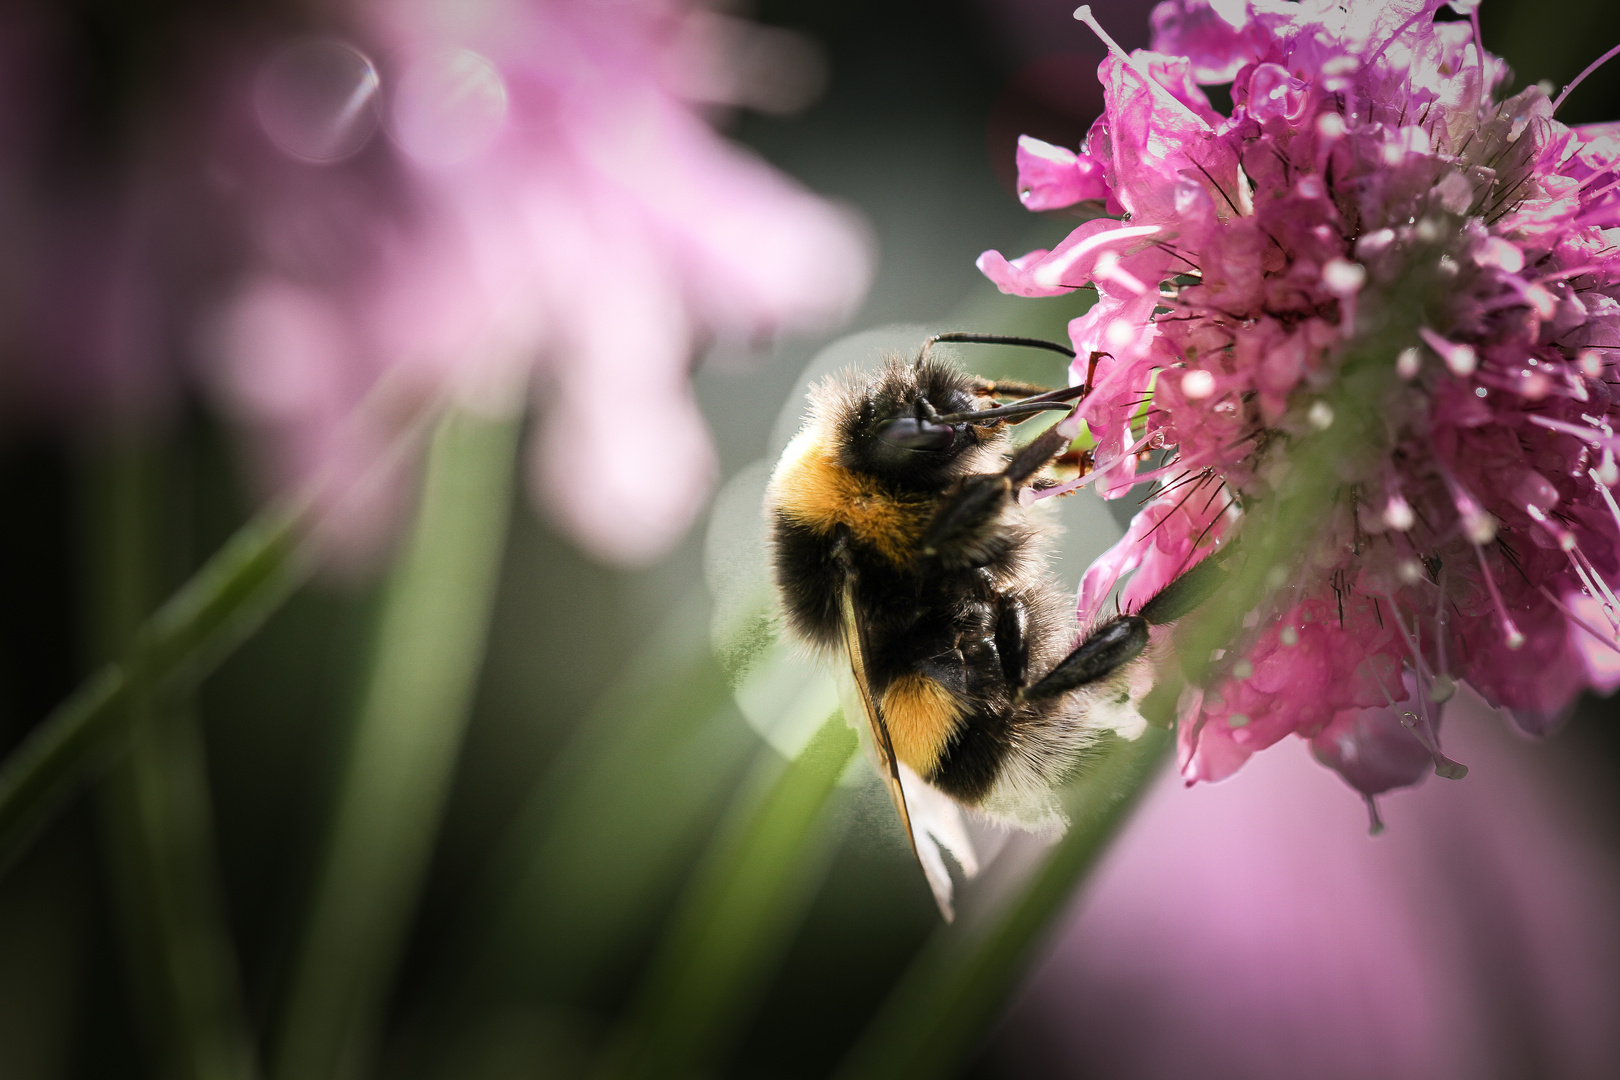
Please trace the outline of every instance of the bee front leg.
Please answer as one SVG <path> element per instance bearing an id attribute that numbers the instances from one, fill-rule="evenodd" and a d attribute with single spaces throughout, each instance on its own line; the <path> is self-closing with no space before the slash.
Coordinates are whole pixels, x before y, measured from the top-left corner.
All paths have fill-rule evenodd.
<path id="1" fill-rule="evenodd" d="M 921 540 L 922 554 L 948 566 L 982 566 L 994 558 L 997 527 L 1002 511 L 1014 493 L 1049 462 L 1066 448 L 1070 440 L 1053 426 L 1017 452 L 1002 473 L 968 476 L 946 496 Z"/>
<path id="2" fill-rule="evenodd" d="M 1008 686 L 1015 691 L 1021 690 L 1028 675 L 1029 645 L 1027 634 L 1028 624 L 1028 611 L 1021 599 L 1012 595 L 1003 599 L 997 614 L 994 639 L 1003 675 Z"/>
<path id="3" fill-rule="evenodd" d="M 1020 381 L 975 379 L 973 389 L 976 396 L 985 397 L 1002 397 L 1025 398 L 1051 393 L 1053 388 L 1046 387 Z"/>

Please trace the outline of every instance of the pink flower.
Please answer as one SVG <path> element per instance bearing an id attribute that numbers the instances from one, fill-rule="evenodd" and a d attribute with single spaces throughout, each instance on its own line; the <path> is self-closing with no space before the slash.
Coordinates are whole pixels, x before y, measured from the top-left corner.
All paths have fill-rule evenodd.
<path id="1" fill-rule="evenodd" d="M 1154 528 L 1200 549 L 1174 561 L 1187 566 L 1290 489 L 1291 452 L 1336 424 L 1353 423 L 1367 440 L 1313 482 L 1337 492 L 1305 547 L 1272 571 L 1266 596 L 1201 688 L 1183 698 L 1181 767 L 1188 781 L 1226 777 L 1257 750 L 1297 733 L 1367 796 L 1414 778 L 1409 763 L 1422 754 L 1447 776 L 1463 772 L 1438 747 L 1440 708 L 1464 680 L 1535 735 L 1551 729 L 1580 690 L 1620 684 L 1620 512 L 1612 369 L 1620 354 L 1620 128 L 1567 128 L 1539 87 L 1501 99 L 1502 63 L 1479 49 L 1475 25 L 1433 21 L 1438 1 L 1343 5 L 1169 0 L 1154 11 L 1155 52 L 1112 53 L 1099 69 L 1107 107 L 1074 160 L 1098 162 L 1116 220 L 1090 220 L 1055 249 L 1008 261 L 988 251 L 979 265 L 1004 291 L 1039 296 L 1094 285 L 1098 301 L 1071 325 L 1077 383 L 1096 361 L 1094 389 L 1080 411 L 1099 441 L 1100 492 L 1117 497 L 1144 480 L 1164 486 L 1122 546 L 1140 545 Z M 1084 618 L 1124 571 L 1140 565 L 1127 608 L 1170 579 L 1148 557 L 1117 549 L 1087 574 L 1079 602 Z M 1159 521 L 1189 483 L 1214 492 L 1219 526 Z M 1141 443 L 1174 447 L 1172 459 L 1143 474 L 1122 450 Z M 1021 162 L 1021 189 L 1045 192 L 1054 152 Z M 1216 115 L 1197 84 L 1232 80 L 1233 115 Z"/>
<path id="2" fill-rule="evenodd" d="M 448 1 L 404 4 L 355 0 L 322 17 L 346 38 L 271 40 L 226 18 L 172 37 L 178 94 L 150 96 L 199 103 L 130 119 L 131 136 L 153 176 L 96 175 L 108 198 L 39 213 L 38 246 L 65 264 L 61 292 L 80 308 L 45 307 L 39 325 L 71 353 L 69 370 L 98 371 L 128 356 L 160 400 L 172 375 L 150 358 L 177 354 L 249 436 L 262 474 L 273 490 L 322 483 L 333 493 L 323 532 L 341 550 L 371 550 L 403 507 L 405 470 L 387 466 L 405 420 L 448 399 L 487 413 L 514 413 L 530 398 L 538 415 L 531 451 L 535 495 L 563 529 L 600 558 L 634 565 L 658 556 L 683 533 L 713 484 L 715 453 L 687 381 L 694 362 L 713 343 L 752 349 L 777 334 L 814 330 L 846 317 L 864 294 L 872 263 L 859 223 L 718 136 L 700 111 L 731 100 L 778 106 L 787 99 L 740 78 L 727 56 L 739 43 L 780 60 L 764 67 L 790 77 L 804 67 L 796 40 L 672 0 L 510 0 L 469 8 Z M 7 67 L 13 78 L 62 78 L 47 60 Z M 46 40 L 67 39 L 56 14 L 40 13 Z"/>
<path id="3" fill-rule="evenodd" d="M 1611 1075 L 1620 1053 L 1620 916 L 1620 876 L 1612 834 L 1572 762 L 1525 754 L 1476 702 L 1457 709 L 1455 741 L 1477 767 L 1465 786 L 1428 784 L 1392 806 L 1389 832 L 1376 843 L 1365 843 L 1364 822 L 1295 745 L 1264 756 L 1239 783 L 1185 789 L 1168 777 L 1151 792 L 1084 887 L 1056 940 L 1022 990 L 988 1053 L 996 1076 L 1104 1076 L 1116 1080 L 1294 1080 L 1462 1080 L 1485 1075 L 1595 1079 Z"/>

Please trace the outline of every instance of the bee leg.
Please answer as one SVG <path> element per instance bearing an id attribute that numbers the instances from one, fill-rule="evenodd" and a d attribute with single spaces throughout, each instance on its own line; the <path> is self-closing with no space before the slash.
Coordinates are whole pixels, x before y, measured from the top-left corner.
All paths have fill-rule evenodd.
<path id="1" fill-rule="evenodd" d="M 1055 697 L 1085 685 L 1105 679 L 1141 653 L 1149 641 L 1149 625 L 1146 619 L 1136 615 L 1120 615 L 1097 628 L 1050 672 L 1036 683 L 1016 694 L 1018 700 L 1031 701 Z"/>
<path id="2" fill-rule="evenodd" d="M 973 390 L 976 396 L 1026 398 L 1052 393 L 1052 388 L 1019 381 L 1007 380 L 987 380 L 975 377 Z"/>
<path id="3" fill-rule="evenodd" d="M 1054 427 L 1044 432 L 1015 454 L 1003 473 L 969 476 L 945 498 L 922 538 L 921 547 L 923 555 L 950 565 L 975 565 L 984 561 L 989 539 L 1010 496 L 1068 446 L 1070 439 Z"/>
<path id="4" fill-rule="evenodd" d="M 1029 647 L 1027 635 L 1028 610 L 1018 597 L 1006 597 L 1001 603 L 997 616 L 994 639 L 1001 666 L 1007 685 L 1016 691 L 1022 688 L 1028 673 Z"/>
<path id="5" fill-rule="evenodd" d="M 1174 622 L 1192 611 L 1220 589 L 1227 579 L 1226 560 L 1236 548 L 1234 544 L 1211 555 L 1167 584 L 1134 614 L 1117 616 L 1094 631 L 1047 675 L 1033 686 L 1017 693 L 1020 700 L 1037 700 L 1058 695 L 1106 677 L 1141 653 L 1147 644 L 1149 627 Z"/>
<path id="6" fill-rule="evenodd" d="M 1227 574 L 1221 554 L 1217 553 L 1206 558 L 1168 583 L 1141 607 L 1137 614 L 1151 625 L 1163 625 L 1177 620 L 1194 610 L 1217 591 L 1226 582 Z"/>

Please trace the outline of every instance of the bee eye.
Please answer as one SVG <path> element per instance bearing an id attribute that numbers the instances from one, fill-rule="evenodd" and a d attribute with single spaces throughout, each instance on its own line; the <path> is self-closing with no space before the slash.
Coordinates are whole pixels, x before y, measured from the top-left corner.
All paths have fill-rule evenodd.
<path id="1" fill-rule="evenodd" d="M 883 422 L 878 428 L 878 436 L 890 444 L 904 449 L 918 451 L 939 451 L 947 449 L 953 444 L 956 433 L 953 427 L 913 417 L 901 417 Z"/>

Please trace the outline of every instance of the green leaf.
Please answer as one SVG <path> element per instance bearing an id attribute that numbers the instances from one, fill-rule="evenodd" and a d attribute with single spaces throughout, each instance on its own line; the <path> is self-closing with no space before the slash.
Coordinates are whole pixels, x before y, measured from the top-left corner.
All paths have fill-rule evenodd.
<path id="1" fill-rule="evenodd" d="M 697 870 L 639 989 L 625 1040 L 605 1063 L 604 1074 L 622 1080 L 683 1077 L 713 1064 L 763 988 L 814 895 L 834 844 L 826 826 L 825 805 L 857 748 L 856 735 L 835 712 L 796 760 L 783 768 L 770 750 L 764 768 L 781 771 L 767 784 L 761 776 L 739 793 L 731 819 Z"/>
<path id="2" fill-rule="evenodd" d="M 130 1003 L 149 1044 L 154 1072 L 181 1080 L 248 1080 L 257 1073 L 214 856 L 213 824 L 202 735 L 187 690 L 153 685 L 137 667 L 115 709 L 123 717 L 129 751 L 99 791 L 105 853 L 128 973 Z M 109 657 L 128 653 L 159 596 L 166 554 L 178 548 L 170 522 L 180 518 L 171 449 L 121 439 L 100 449 L 85 468 L 87 614 L 96 653 Z"/>
<path id="3" fill-rule="evenodd" d="M 378 627 L 370 673 L 358 712 L 305 932 L 297 956 L 273 1069 L 286 1080 L 318 1080 L 363 1070 L 438 828 L 480 668 L 507 527 L 518 424 L 512 420 L 491 421 L 453 412 L 441 420 L 433 440 L 414 529 L 392 572 Z"/>
<path id="4" fill-rule="evenodd" d="M 1167 758 L 1173 735 L 1151 728 L 1134 741 L 1112 740 L 1067 793 L 1066 805 L 1073 824 L 1016 897 L 980 919 L 964 919 L 940 930 L 914 961 L 837 1072 L 837 1080 L 917 1080 L 952 1076 L 963 1070 L 997 1020 L 1055 919 L 1064 913 L 1077 886 Z"/>
<path id="5" fill-rule="evenodd" d="M 127 746 L 129 711 L 120 707 L 132 682 L 175 690 L 192 686 L 248 637 L 302 580 L 305 564 L 296 554 L 301 514 L 280 508 L 251 520 L 143 626 L 125 660 L 99 669 L 30 733 L 0 766 L 0 869 L 10 864 L 81 782 L 113 761 Z"/>

